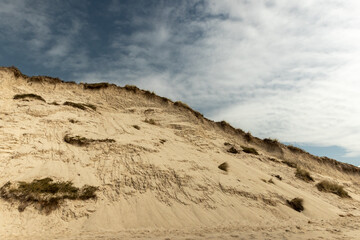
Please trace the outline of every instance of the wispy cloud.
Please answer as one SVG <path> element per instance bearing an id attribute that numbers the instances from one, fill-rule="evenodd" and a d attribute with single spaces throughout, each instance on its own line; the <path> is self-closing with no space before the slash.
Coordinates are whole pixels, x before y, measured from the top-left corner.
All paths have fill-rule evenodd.
<path id="1" fill-rule="evenodd" d="M 360 156 L 359 140 L 360 98 L 357 93 L 360 88 L 358 79 L 360 66 L 360 19 L 358 15 L 360 4 L 356 0 L 345 1 L 296 1 L 275 0 L 253 1 L 119 1 L 62 3 L 58 1 L 21 1 L 2 1 L 0 12 L 0 41 L 16 51 L 16 46 L 23 45 L 20 49 L 26 54 L 27 58 L 46 68 L 55 70 L 78 81 L 107 81 L 121 84 L 134 84 L 175 100 L 182 100 L 211 118 L 218 120 L 224 119 L 241 128 L 261 137 L 277 137 L 280 141 L 344 147 L 350 156 Z M 70 76 L 64 72 L 73 72 Z"/>

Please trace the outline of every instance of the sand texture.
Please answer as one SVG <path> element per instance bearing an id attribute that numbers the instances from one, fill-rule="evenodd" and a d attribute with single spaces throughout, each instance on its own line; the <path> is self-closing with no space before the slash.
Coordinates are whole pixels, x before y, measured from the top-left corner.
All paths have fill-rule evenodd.
<path id="1" fill-rule="evenodd" d="M 71 181 L 76 188 L 89 185 L 98 187 L 95 198 L 85 200 L 77 199 L 64 199 L 59 207 L 49 212 L 30 202 L 23 211 L 19 211 L 20 202 L 15 199 L 0 198 L 0 239 L 191 239 L 360 239 L 360 169 L 325 158 L 318 158 L 297 149 L 291 149 L 273 140 L 261 140 L 232 127 L 225 122 L 217 123 L 210 121 L 181 103 L 175 103 L 152 93 L 129 86 L 123 88 L 107 84 L 96 86 L 63 82 L 57 79 L 42 77 L 29 78 L 10 68 L 0 68 L 0 187 L 8 183 L 27 182 L 48 177 L 56 181 Z M 323 180 L 329 180 L 343 186 L 352 198 L 341 198 L 335 194 L 317 191 L 316 184 Z M 293 162 L 310 173 L 314 181 L 306 182 L 295 176 L 296 170 L 283 162 Z M 297 197 L 303 199 L 304 211 L 298 212 L 288 206 L 287 201 Z M 14 99 L 17 94 L 35 94 L 44 100 L 29 97 Z M 66 136 L 85 140 L 81 143 L 65 142 Z M 256 149 L 259 155 L 243 152 L 247 147 Z M 226 161 L 228 165 L 227 172 L 217 167 Z M 229 152 L 232 146 L 238 153 Z M 64 102 L 80 104 L 75 106 Z"/>

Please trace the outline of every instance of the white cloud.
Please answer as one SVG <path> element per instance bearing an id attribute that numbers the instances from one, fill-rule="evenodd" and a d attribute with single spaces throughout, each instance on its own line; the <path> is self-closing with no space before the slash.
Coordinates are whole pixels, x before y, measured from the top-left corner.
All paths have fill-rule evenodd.
<path id="1" fill-rule="evenodd" d="M 360 126 L 360 82 L 358 78 L 360 66 L 360 30 L 359 3 L 355 1 L 277 1 L 210 1 L 202 8 L 197 6 L 201 16 L 190 21 L 182 18 L 188 10 L 188 5 L 176 11 L 166 11 L 167 15 L 158 14 L 147 20 L 154 27 L 128 37 L 126 42 L 133 42 L 132 46 L 124 47 L 130 52 L 127 60 L 138 67 L 138 73 L 124 78 L 171 98 L 180 98 L 198 109 L 205 111 L 206 115 L 217 120 L 224 119 L 243 129 L 248 130 L 261 137 L 276 137 L 282 141 L 314 144 L 326 146 L 338 145 L 348 150 L 348 156 L 360 156 L 360 135 L 357 130 Z M 154 63 L 167 68 L 160 70 L 153 67 Z M 118 38 L 119 44 L 123 49 L 124 38 Z M 177 24 L 183 20 L 187 24 Z M 163 31 L 163 35 L 158 32 Z"/>

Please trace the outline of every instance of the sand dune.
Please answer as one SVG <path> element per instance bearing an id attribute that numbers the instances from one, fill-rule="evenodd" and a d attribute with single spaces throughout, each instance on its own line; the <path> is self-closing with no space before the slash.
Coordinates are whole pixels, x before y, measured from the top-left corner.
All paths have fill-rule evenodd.
<path id="1" fill-rule="evenodd" d="M 176 103 L 132 86 L 122 87 L 107 84 L 91 85 L 68 83 L 49 77 L 27 77 L 13 68 L 0 68 L 0 187 L 9 182 L 16 184 L 20 181 L 29 183 L 36 179 L 51 178 L 54 182 L 69 181 L 79 189 L 86 185 L 97 187 L 96 198 L 85 199 L 66 199 L 60 202 L 59 207 L 50 211 L 45 211 L 35 202 L 28 200 L 25 210 L 19 211 L 20 200 L 0 198 L 0 239 L 243 239 L 359 239 L 360 233 L 360 168 L 329 159 L 316 157 L 295 148 L 288 147 L 274 140 L 261 140 L 232 127 L 225 122 L 215 123 L 205 118 L 182 103 Z M 330 180 L 344 187 L 352 198 L 341 198 L 335 194 L 319 191 L 315 185 L 323 180 Z M 306 182 L 295 176 L 296 170 L 283 162 L 293 162 L 310 173 L 315 182 Z M 297 197 L 303 199 L 304 211 L 299 212 L 290 207 L 287 201 Z M 247 147 L 256 149 L 259 155 L 243 152 Z M 228 172 L 217 167 L 226 161 L 228 165 Z M 22 94 L 35 94 L 44 100 L 39 99 Z M 232 146 L 238 150 L 236 154 L 228 151 Z M 23 96 L 14 100 L 14 95 Z"/>

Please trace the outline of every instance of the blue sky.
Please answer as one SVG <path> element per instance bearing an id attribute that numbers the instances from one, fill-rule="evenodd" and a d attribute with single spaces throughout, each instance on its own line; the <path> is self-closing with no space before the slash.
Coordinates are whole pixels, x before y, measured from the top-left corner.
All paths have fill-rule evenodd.
<path id="1" fill-rule="evenodd" d="M 319 0 L 288 1 L 284 0 L 243 1 L 151 1 L 110 1 L 0 0 L 0 66 L 14 65 L 27 75 L 49 75 L 70 81 L 85 82 L 111 82 L 120 85 L 133 84 L 174 100 L 181 100 L 213 120 L 226 120 L 236 127 L 249 131 L 255 136 L 276 138 L 283 142 L 295 144 L 312 153 L 329 156 L 355 165 L 360 165 L 360 54 L 360 3 L 355 0 L 344 1 L 338 0 L 325 1 Z"/>

